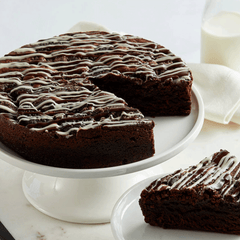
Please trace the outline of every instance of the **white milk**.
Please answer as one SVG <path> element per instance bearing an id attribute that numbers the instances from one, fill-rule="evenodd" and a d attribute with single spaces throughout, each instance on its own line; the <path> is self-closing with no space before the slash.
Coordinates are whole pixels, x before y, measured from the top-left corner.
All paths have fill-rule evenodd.
<path id="1" fill-rule="evenodd" d="M 204 22 L 202 27 L 201 34 L 201 62 L 208 63 L 212 63 L 224 65 L 229 67 L 240 72 L 240 14 L 235 12 L 221 12 Z"/>

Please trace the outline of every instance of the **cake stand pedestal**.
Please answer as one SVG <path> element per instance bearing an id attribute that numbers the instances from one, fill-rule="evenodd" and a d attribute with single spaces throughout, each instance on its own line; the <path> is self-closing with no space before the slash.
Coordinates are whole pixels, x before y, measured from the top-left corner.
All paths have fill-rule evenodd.
<path id="1" fill-rule="evenodd" d="M 152 157 L 138 162 L 120 166 L 98 169 L 75 169 L 57 168 L 33 163 L 24 159 L 0 143 L 0 158 L 9 163 L 25 170 L 22 182 L 23 192 L 30 203 L 38 210 L 52 217 L 66 221 L 80 223 L 102 223 L 109 222 L 114 205 L 123 193 L 132 186 L 138 182 L 151 176 L 163 173 L 160 163 L 164 162 L 184 150 L 198 135 L 202 127 L 204 119 L 204 109 L 201 97 L 193 85 L 192 96 L 192 110 L 190 116 L 170 117 L 159 117 L 153 118 L 156 125 L 154 129 L 156 154 Z"/>
<path id="2" fill-rule="evenodd" d="M 69 222 L 84 223 L 102 223 L 109 222 L 112 210 L 115 204 L 119 198 L 125 191 L 138 182 L 156 174 L 156 172 L 162 172 L 161 167 L 159 166 L 152 170 L 142 171 L 137 174 L 133 173 L 114 177 L 81 179 L 52 177 L 25 171 L 22 183 L 24 193 L 29 202 L 38 210 L 52 217 Z"/>

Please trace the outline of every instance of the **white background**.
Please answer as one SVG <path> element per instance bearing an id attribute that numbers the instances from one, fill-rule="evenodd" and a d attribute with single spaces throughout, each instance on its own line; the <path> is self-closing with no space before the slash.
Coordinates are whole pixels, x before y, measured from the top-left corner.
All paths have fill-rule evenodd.
<path id="1" fill-rule="evenodd" d="M 9 52 L 23 45 L 66 32 L 74 25 L 80 21 L 89 21 L 98 23 L 114 31 L 129 33 L 152 40 L 168 48 L 187 62 L 200 62 L 200 32 L 201 22 L 205 1 L 199 0 L 75 0 L 0 0 L 0 57 Z M 17 240 L 67 240 L 113 240 L 110 224 L 95 225 L 73 224 L 53 219 L 39 212 L 26 201 L 21 188 L 21 180 L 24 171 L 0 160 L 0 219 Z M 220 149 L 227 149 L 240 159 L 239 145 L 240 141 L 240 126 L 233 123 L 226 125 L 219 124 L 205 120 L 202 130 L 194 142 L 178 155 L 161 165 L 165 172 L 171 172 L 179 168 L 185 168 L 196 163 Z M 185 237 L 179 232 L 179 239 L 190 239 Z M 211 234 L 207 238 L 196 237 L 196 239 L 212 239 Z M 240 239 L 239 236 L 233 239 Z"/>
<path id="2" fill-rule="evenodd" d="M 80 21 L 87 21 L 96 22 L 107 27 L 108 29 L 121 32 L 125 32 L 152 40 L 168 48 L 174 53 L 188 62 L 199 62 L 200 34 L 201 19 L 205 1 L 203 0 L 38 0 L 0 0 L 0 57 L 5 54 L 28 43 L 35 42 L 40 39 L 47 38 L 66 32 L 74 25 Z"/>

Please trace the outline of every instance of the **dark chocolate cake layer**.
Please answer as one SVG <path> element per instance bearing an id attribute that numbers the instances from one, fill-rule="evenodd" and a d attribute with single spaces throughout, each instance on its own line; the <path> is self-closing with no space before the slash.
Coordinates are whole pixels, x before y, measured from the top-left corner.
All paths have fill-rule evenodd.
<path id="1" fill-rule="evenodd" d="M 159 226 L 165 228 L 210 231 L 223 233 L 240 234 L 240 164 L 237 158 L 225 150 L 221 150 L 210 157 L 206 158 L 196 165 L 184 170 L 179 170 L 172 174 L 167 175 L 151 183 L 147 188 L 142 191 L 139 202 L 146 222 L 154 226 Z"/>
<path id="2" fill-rule="evenodd" d="M 83 168 L 105 167 L 114 166 L 141 160 L 150 157 L 154 154 L 153 122 L 145 119 L 141 112 L 152 116 L 167 115 L 186 115 L 190 113 L 191 107 L 191 92 L 192 78 L 191 73 L 185 63 L 165 48 L 148 40 L 128 35 L 123 36 L 116 33 L 98 32 L 67 33 L 65 34 L 26 45 L 0 58 L 0 123 L 2 127 L 0 131 L 0 140 L 28 160 L 43 164 L 60 167 Z"/>

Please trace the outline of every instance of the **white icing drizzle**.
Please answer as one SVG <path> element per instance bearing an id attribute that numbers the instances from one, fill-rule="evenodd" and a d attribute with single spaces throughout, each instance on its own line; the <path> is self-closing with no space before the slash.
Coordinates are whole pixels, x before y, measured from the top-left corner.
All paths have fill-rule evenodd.
<path id="1" fill-rule="evenodd" d="M 33 48 L 17 48 L 19 49 L 15 49 L 14 52 L 17 53 L 22 53 L 31 52 L 35 52 L 37 51 Z"/>
<path id="2" fill-rule="evenodd" d="M 15 83 L 17 85 L 21 85 L 21 80 L 20 82 L 19 78 L 13 77 L 11 78 L 0 78 L 0 83 L 6 83 L 4 84 L 9 83 Z"/>
<path id="3" fill-rule="evenodd" d="M 9 113 L 13 113 L 13 114 L 17 112 L 11 108 L 8 107 L 1 104 L 0 106 L 0 110 L 1 109 Z"/>
<path id="4" fill-rule="evenodd" d="M 133 64 L 134 60 L 127 62 L 123 59 L 127 56 L 132 58 L 151 61 L 154 58 L 155 63 L 163 63 L 165 69 L 173 67 L 175 63 L 168 63 L 171 61 L 176 61 L 181 63 L 183 68 L 176 70 L 174 69 L 159 77 L 171 77 L 170 74 L 179 75 L 177 74 L 185 75 L 185 80 L 190 80 L 189 70 L 179 57 L 173 56 L 165 47 L 158 48 L 156 43 L 142 42 L 135 43 L 130 40 L 137 38 L 133 36 L 123 36 L 115 33 L 113 34 L 108 34 L 104 35 L 96 34 L 85 36 L 87 34 L 76 34 L 72 36 L 60 36 L 49 39 L 32 44 L 30 48 L 25 49 L 44 49 L 44 43 L 48 47 L 56 47 L 59 43 L 67 48 L 62 50 L 54 51 L 49 54 L 38 52 L 22 55 L 0 57 L 0 61 L 4 61 L 8 60 L 15 61 L 23 61 L 26 59 L 37 57 L 42 57 L 47 60 L 58 57 L 71 57 L 74 55 L 78 55 L 78 57 L 88 57 L 89 55 L 104 54 L 105 60 L 100 63 L 100 70 L 93 72 L 89 68 L 82 69 L 83 73 L 88 73 L 90 71 L 92 75 L 94 75 L 101 71 L 111 72 L 117 67 L 125 67 Z M 149 69 L 146 69 L 147 65 L 139 64 L 135 65 L 143 71 L 141 73 L 149 72 Z M 147 75 L 147 79 L 150 77 L 158 77 L 158 74 L 151 69 L 151 73 Z M 103 64 L 115 59 L 115 61 L 109 66 Z M 89 67 L 94 66 L 94 64 L 91 60 L 88 64 Z M 128 76 L 130 72 L 134 75 L 135 69 L 132 71 L 126 71 Z M 96 46 L 96 42 L 101 43 L 100 47 Z M 119 38 L 117 42 L 113 42 L 115 38 Z M 80 39 L 87 38 L 87 41 Z M 152 56 L 148 55 L 149 51 Z M 88 42 L 90 38 L 92 42 Z M 65 60 L 63 64 L 67 64 Z M 117 61 L 120 65 L 116 65 Z M 163 62 L 168 62 L 167 65 Z M 124 72 L 120 71 L 123 75 Z"/>
<path id="5" fill-rule="evenodd" d="M 187 189 L 192 189 L 198 186 L 203 186 L 203 190 L 210 189 L 216 191 L 224 197 L 228 194 L 235 198 L 237 202 L 240 202 L 240 189 L 235 187 L 240 184 L 240 163 L 238 159 L 234 156 L 233 156 L 228 152 L 223 150 L 216 154 L 202 160 L 199 164 L 190 167 L 184 170 L 180 170 L 163 178 L 159 178 L 148 187 L 146 191 L 159 191 L 162 189 L 174 189 L 178 190 Z M 222 153 L 225 156 L 221 156 Z"/>
<path id="6" fill-rule="evenodd" d="M 0 69 L 6 68 L 10 69 L 8 68 L 19 68 L 30 67 L 30 64 L 26 62 L 11 62 L 9 63 L 1 63 L 0 65 Z M 8 57 L 4 57 L 2 58 L 6 58 Z M 12 58 L 11 56 L 10 58 Z M 1 61 L 1 57 L 0 59 Z"/>
<path id="7" fill-rule="evenodd" d="M 15 50 L 8 55 L 0 58 L 0 86 L 8 86 L 8 104 L 0 102 L 0 114 L 10 113 L 18 123 L 26 126 L 35 131 L 54 131 L 60 135 L 68 137 L 82 129 L 88 129 L 101 126 L 108 127 L 137 124 L 142 122 L 149 123 L 138 110 L 128 108 L 124 100 L 112 94 L 100 90 L 87 79 L 101 78 L 109 74 L 126 76 L 128 78 L 134 78 L 139 77 L 144 83 L 153 79 L 169 79 L 178 85 L 179 80 L 190 81 L 191 77 L 189 70 L 179 57 L 174 56 L 169 50 L 155 43 L 130 35 L 123 36 L 116 33 L 105 33 L 94 32 L 90 33 L 83 33 L 67 34 L 39 41 Z"/>

